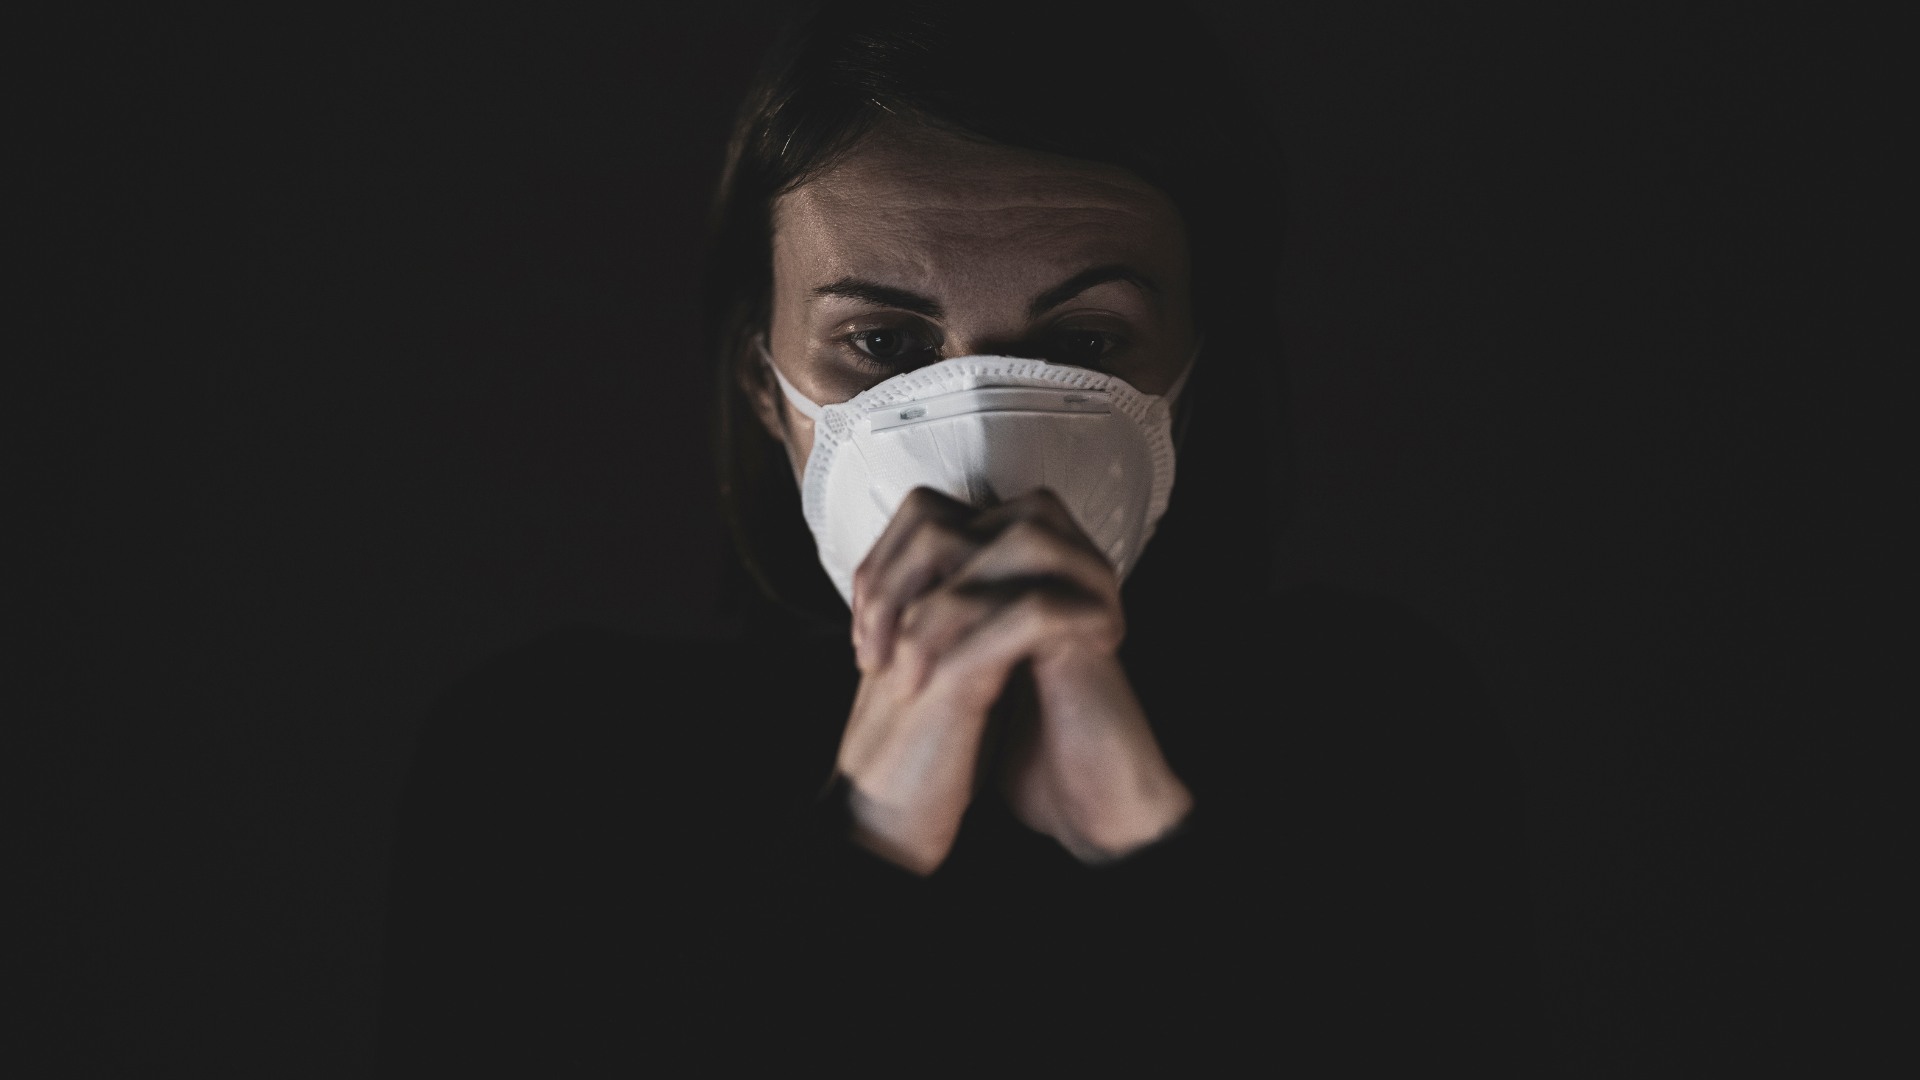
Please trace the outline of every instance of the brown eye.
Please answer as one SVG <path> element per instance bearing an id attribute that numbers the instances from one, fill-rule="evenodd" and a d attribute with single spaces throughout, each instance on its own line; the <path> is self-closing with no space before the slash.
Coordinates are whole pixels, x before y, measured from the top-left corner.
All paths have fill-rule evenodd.
<path id="1" fill-rule="evenodd" d="M 858 331 L 849 336 L 848 341 L 872 359 L 887 365 L 897 365 L 930 350 L 932 346 L 920 335 L 903 328 L 887 328 Z"/>
<path id="2" fill-rule="evenodd" d="M 1100 332 L 1075 330 L 1062 332 L 1052 340 L 1048 358 L 1051 362 L 1082 366 L 1094 366 L 1111 348 L 1111 342 L 1108 335 Z"/>

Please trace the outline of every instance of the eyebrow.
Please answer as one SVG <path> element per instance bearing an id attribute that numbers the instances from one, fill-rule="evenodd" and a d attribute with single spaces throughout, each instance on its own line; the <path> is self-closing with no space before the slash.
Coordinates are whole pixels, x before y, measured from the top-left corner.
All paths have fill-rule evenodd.
<path id="1" fill-rule="evenodd" d="M 944 319 L 944 308 L 935 300 L 906 290 L 852 277 L 846 277 L 812 289 L 812 295 L 819 297 L 837 296 L 904 310 L 938 321 Z"/>
<path id="2" fill-rule="evenodd" d="M 1099 285 L 1119 281 L 1131 283 L 1143 292 L 1156 295 L 1160 290 L 1153 280 L 1132 267 L 1122 264 L 1107 264 L 1082 271 L 1059 285 L 1037 296 L 1030 304 L 1028 310 L 1028 318 L 1035 318 L 1054 308 Z"/>
<path id="3" fill-rule="evenodd" d="M 938 321 L 945 318 L 944 307 L 934 299 L 902 289 L 863 279 L 844 277 L 831 283 L 814 288 L 811 294 L 817 297 L 842 297 L 907 311 Z M 1087 269 L 1039 295 L 1028 305 L 1028 317 L 1034 318 L 1099 285 L 1117 281 L 1129 282 L 1147 294 L 1158 294 L 1159 287 L 1152 279 L 1132 267 L 1122 264 L 1108 264 Z"/>

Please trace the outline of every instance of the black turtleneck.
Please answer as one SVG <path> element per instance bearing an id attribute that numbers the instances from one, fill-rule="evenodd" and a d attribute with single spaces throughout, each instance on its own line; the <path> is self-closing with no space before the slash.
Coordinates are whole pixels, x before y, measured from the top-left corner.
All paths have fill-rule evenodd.
<path id="1" fill-rule="evenodd" d="M 951 1065 L 1165 1066 L 1201 1070 L 1300 1066 L 1318 1074 L 1388 1065 L 1525 1073 L 1536 1063 L 1520 788 L 1516 764 L 1479 685 L 1443 639 L 1392 605 L 1311 589 L 1205 621 L 1134 621 L 1123 660 L 1171 763 L 1196 796 L 1194 814 L 1168 838 L 1116 864 L 1090 867 L 1019 823 L 991 791 L 976 799 L 948 862 L 922 880 L 848 842 L 842 789 L 828 781 L 858 676 L 843 635 L 772 632 L 731 641 L 667 641 L 586 629 L 560 634 L 492 662 L 444 696 L 423 733 L 404 800 L 389 922 L 382 1048 L 392 1075 L 611 1073 L 645 1068 L 827 1062 L 921 1073 Z"/>

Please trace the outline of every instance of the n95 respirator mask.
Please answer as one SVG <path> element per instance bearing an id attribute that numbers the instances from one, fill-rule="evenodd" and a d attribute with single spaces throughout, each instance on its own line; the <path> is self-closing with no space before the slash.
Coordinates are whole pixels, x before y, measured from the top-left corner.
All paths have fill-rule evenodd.
<path id="1" fill-rule="evenodd" d="M 804 397 L 774 366 L 761 341 L 758 349 L 792 406 L 815 422 L 814 442 L 801 482 L 802 507 L 825 571 L 850 605 L 853 575 L 911 491 L 923 485 L 983 510 L 1044 487 L 1054 492 L 1123 580 L 1135 565 L 1167 507 L 1175 473 L 1171 407 L 1192 368 L 1192 357 L 1167 396 L 1145 395 L 1115 376 L 1077 367 L 1003 356 L 973 356 L 949 359 L 895 376 L 842 403 L 823 406 Z"/>

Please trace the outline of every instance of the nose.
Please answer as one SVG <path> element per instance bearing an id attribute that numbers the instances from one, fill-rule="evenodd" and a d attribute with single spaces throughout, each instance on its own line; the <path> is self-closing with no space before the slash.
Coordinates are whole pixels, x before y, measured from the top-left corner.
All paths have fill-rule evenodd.
<path id="1" fill-rule="evenodd" d="M 1042 348 L 1034 342 L 1024 342 L 1011 335 L 972 335 L 950 334 L 941 351 L 944 358 L 972 356 L 1006 356 L 1020 358 L 1044 359 Z"/>

